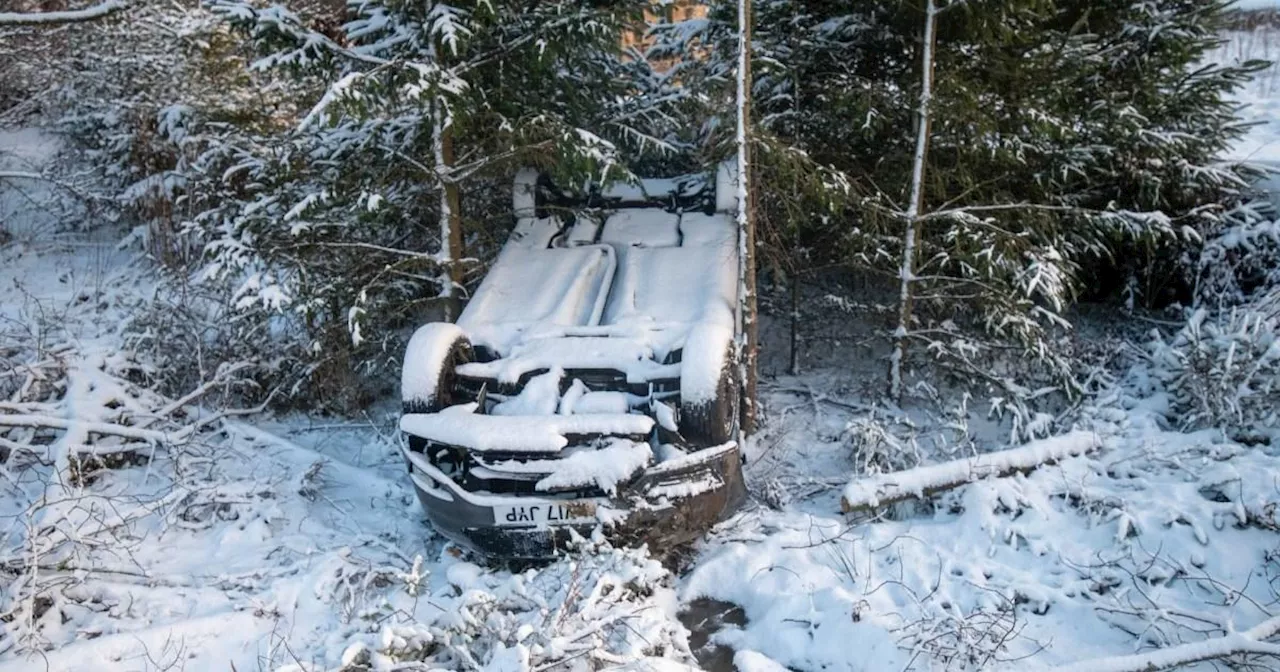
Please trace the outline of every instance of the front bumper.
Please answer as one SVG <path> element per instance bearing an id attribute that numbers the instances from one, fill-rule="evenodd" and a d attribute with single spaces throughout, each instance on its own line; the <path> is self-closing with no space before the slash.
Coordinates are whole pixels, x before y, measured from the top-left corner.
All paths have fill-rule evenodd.
<path id="1" fill-rule="evenodd" d="M 575 535 L 589 537 L 598 526 L 612 542 L 625 544 L 646 543 L 655 548 L 665 548 L 693 540 L 737 509 L 746 498 L 741 454 L 736 444 L 731 443 L 694 452 L 647 468 L 628 484 L 620 486 L 616 496 L 579 499 L 500 495 L 468 492 L 429 462 L 424 455 L 402 447 L 415 490 L 430 522 L 444 536 L 483 555 L 515 559 L 545 559 L 570 549 Z M 553 522 L 522 523 L 513 510 L 529 510 L 539 507 L 555 508 L 559 517 Z"/>

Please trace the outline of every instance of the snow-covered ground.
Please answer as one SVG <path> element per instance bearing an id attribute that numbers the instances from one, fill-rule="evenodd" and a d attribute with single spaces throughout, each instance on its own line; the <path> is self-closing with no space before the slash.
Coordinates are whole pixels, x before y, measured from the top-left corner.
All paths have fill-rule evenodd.
<path id="1" fill-rule="evenodd" d="M 1236 64 L 1254 60 L 1262 60 L 1272 62 L 1238 92 L 1237 99 L 1242 107 L 1241 116 L 1243 120 L 1254 125 L 1242 142 L 1238 144 L 1228 158 L 1260 162 L 1270 165 L 1280 164 L 1280 63 L 1280 28 L 1270 25 L 1263 25 L 1251 30 L 1234 30 L 1224 34 L 1224 42 L 1205 59 L 1214 63 Z"/>
<path id="2" fill-rule="evenodd" d="M 198 398 L 162 399 L 144 386 L 150 353 L 125 348 L 126 318 L 156 284 L 136 252 L 79 232 L 51 214 L 48 204 L 61 198 L 47 181 L 25 178 L 17 187 L 0 181 L 0 221 L 11 238 L 0 247 L 0 441 L 0 670 L 218 670 L 425 669 L 528 670 L 532 666 L 623 664 L 676 671 L 692 660 L 678 619 L 674 576 L 642 551 L 593 548 L 570 560 L 539 568 L 483 569 L 447 548 L 425 522 L 404 470 L 393 413 L 372 413 L 365 423 L 307 417 L 221 416 L 228 410 L 202 407 Z M 50 175 L 57 138 L 29 130 L 0 135 L 0 170 Z"/>
<path id="3" fill-rule="evenodd" d="M 750 503 L 694 548 L 660 562 L 647 550 L 618 550 L 588 539 L 583 553 L 537 567 L 481 566 L 436 535 L 423 518 L 399 456 L 394 410 L 375 410 L 363 421 L 308 417 L 218 416 L 223 409 L 160 398 L 135 379 L 150 355 L 125 348 L 121 325 L 154 284 L 132 250 L 116 248 L 117 235 L 79 233 L 66 223 L 87 216 L 48 183 L 0 181 L 0 219 L 11 239 L 0 246 L 0 388 L 0 481 L 0 672 L 35 670 L 599 670 L 683 670 L 701 664 L 744 670 L 853 671 L 959 669 L 1039 670 L 1074 663 L 1089 671 L 1142 669 L 1132 656 L 1161 649 L 1190 661 L 1203 657 L 1207 647 L 1230 645 L 1254 651 L 1232 661 L 1271 670 L 1249 631 L 1280 611 L 1280 445 L 1242 445 L 1218 429 L 1182 432 L 1144 344 L 1151 324 L 1116 324 L 1110 317 L 1084 319 L 1083 340 L 1113 356 L 1094 378 L 1095 394 L 1056 416 L 1000 415 L 988 401 L 948 395 L 903 409 L 877 404 L 885 364 L 866 339 L 885 322 L 879 311 L 819 292 L 806 298 L 805 348 L 800 375 L 785 375 L 787 324 L 765 324 L 764 427 L 747 445 Z M 1015 416 L 1026 434 L 1073 431 L 1073 455 L 1037 469 L 987 477 L 929 498 L 844 515 L 840 497 L 852 492 L 922 489 L 882 474 L 951 459 L 984 470 L 979 456 L 1009 446 Z M 1280 160 L 1280 110 L 1266 73 L 1246 95 L 1261 125 L 1240 155 Z M 42 173 L 58 145 L 50 134 L 0 131 L 0 171 Z M 66 394 L 10 391 L 5 377 L 31 377 L 33 386 L 66 384 Z M 65 478 L 85 450 L 111 461 L 91 474 Z M 1225 46 L 1266 58 L 1241 35 Z M 13 431 L 16 416 L 45 429 Z M 733 618 L 703 619 L 736 604 Z M 708 637 L 718 650 L 690 648 Z"/>

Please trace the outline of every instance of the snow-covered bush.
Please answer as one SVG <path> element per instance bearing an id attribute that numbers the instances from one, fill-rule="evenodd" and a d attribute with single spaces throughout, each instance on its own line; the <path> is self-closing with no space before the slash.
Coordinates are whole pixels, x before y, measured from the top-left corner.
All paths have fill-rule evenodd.
<path id="1" fill-rule="evenodd" d="M 871 475 L 908 469 L 917 466 L 922 462 L 923 456 L 909 425 L 900 425 L 884 419 L 869 416 L 856 418 L 847 424 L 842 437 L 848 444 L 854 464 L 856 474 Z"/>
<path id="2" fill-rule="evenodd" d="M 1225 310 L 1249 301 L 1254 294 L 1265 294 L 1280 285 L 1280 223 L 1258 211 L 1256 206 L 1240 207 L 1235 216 L 1225 222 L 1205 241 L 1200 254 L 1198 285 L 1195 299 L 1198 305 L 1214 310 Z"/>
<path id="3" fill-rule="evenodd" d="M 409 571 L 398 573 L 388 567 L 371 572 L 352 563 L 336 572 L 337 580 L 322 590 L 336 589 L 339 599 L 349 601 L 353 585 L 363 595 L 361 617 L 364 631 L 354 636 L 343 655 L 343 671 L 398 669 L 466 669 L 519 672 L 570 665 L 569 669 L 589 669 L 632 664 L 641 666 L 655 658 L 676 671 L 693 662 L 684 628 L 674 616 L 673 576 L 643 549 L 619 549 L 584 538 L 581 551 L 538 568 L 512 574 L 489 571 L 446 555 L 434 578 L 426 576 L 417 560 Z"/>
<path id="4" fill-rule="evenodd" d="M 219 370 L 235 369 L 236 379 L 209 391 L 204 398 L 218 407 L 256 405 L 268 400 L 287 405 L 296 394 L 296 387 L 307 374 L 303 363 L 307 359 L 294 343 L 273 332 L 271 321 L 238 314 L 227 291 L 157 274 L 154 289 L 133 303 L 119 331 L 128 350 L 147 353 L 150 365 L 139 376 L 160 393 L 176 398 L 212 379 Z M 368 391 L 354 384 L 342 399 L 367 401 Z"/>
<path id="5" fill-rule="evenodd" d="M 1280 417 L 1280 316 L 1245 306 L 1214 315 L 1203 309 L 1195 311 L 1180 330 L 1167 342 L 1157 334 L 1151 345 L 1151 353 L 1157 370 L 1168 392 L 1173 409 L 1184 428 L 1219 427 L 1233 433 L 1246 432 L 1253 428 L 1275 428 Z"/>

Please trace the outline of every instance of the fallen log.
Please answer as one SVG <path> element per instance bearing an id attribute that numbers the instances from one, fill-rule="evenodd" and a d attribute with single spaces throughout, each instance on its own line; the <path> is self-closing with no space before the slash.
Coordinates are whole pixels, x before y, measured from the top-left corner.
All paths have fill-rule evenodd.
<path id="1" fill-rule="evenodd" d="M 1055 668 L 1059 672 L 1157 672 L 1204 661 L 1225 658 L 1236 655 L 1248 654 L 1280 657 L 1280 645 L 1263 641 L 1280 633 L 1280 617 L 1272 617 L 1245 632 L 1235 632 L 1198 642 L 1177 645 L 1141 653 L 1093 659 Z"/>
<path id="2" fill-rule="evenodd" d="M 1043 465 L 1090 452 L 1101 446 L 1100 438 L 1094 432 L 1078 431 L 1055 437 L 1034 441 L 1022 447 L 896 472 L 856 479 L 847 485 L 841 501 L 842 511 L 846 513 L 870 509 L 913 498 L 919 498 L 989 477 L 1000 477 L 1031 470 Z"/>
<path id="3" fill-rule="evenodd" d="M 12 12 L 0 12 L 0 25 L 7 26 L 50 25 L 89 21 L 95 20 L 125 9 L 125 3 L 120 0 L 108 0 L 90 8 L 76 10 L 20 13 Z"/>

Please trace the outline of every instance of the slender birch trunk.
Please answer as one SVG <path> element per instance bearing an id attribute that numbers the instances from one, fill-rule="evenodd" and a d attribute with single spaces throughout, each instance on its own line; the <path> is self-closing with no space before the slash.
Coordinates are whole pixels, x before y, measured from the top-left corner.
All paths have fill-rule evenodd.
<path id="1" fill-rule="evenodd" d="M 930 107 L 933 79 L 933 59 L 936 17 L 938 10 L 934 0 L 927 0 L 926 14 L 922 48 L 922 85 L 918 109 L 918 126 L 912 173 L 911 193 L 906 213 L 903 237 L 903 256 L 900 271 L 900 290 L 898 323 L 893 335 L 893 351 L 890 357 L 889 382 L 889 396 L 895 400 L 900 399 L 903 391 L 902 368 L 910 325 L 917 236 L 921 213 L 924 207 L 924 192 L 923 183 L 930 128 Z"/>
<path id="2" fill-rule="evenodd" d="M 750 434 L 755 430 L 758 369 L 758 326 L 755 255 L 755 228 L 753 198 L 750 181 L 751 166 L 749 128 L 751 109 L 751 74 L 750 70 L 751 38 L 751 0 L 738 0 L 738 24 L 739 32 L 736 103 L 737 109 L 737 123 L 736 136 L 738 173 L 737 194 L 737 220 L 739 239 L 739 303 L 737 311 L 740 330 L 739 345 L 740 354 L 739 377 L 742 393 L 742 404 L 740 414 L 740 429 L 743 434 Z"/>
<path id="3" fill-rule="evenodd" d="M 444 321 L 454 321 L 461 309 L 456 289 L 463 281 L 460 265 L 458 261 L 461 257 L 461 238 L 460 195 L 458 186 L 452 174 L 454 159 L 452 124 L 444 100 L 438 100 L 433 116 L 433 150 L 436 176 L 440 183 L 439 221 L 440 233 L 440 248 L 437 260 L 441 268 L 439 280 L 441 286 L 440 295 L 443 300 L 445 313 Z"/>

